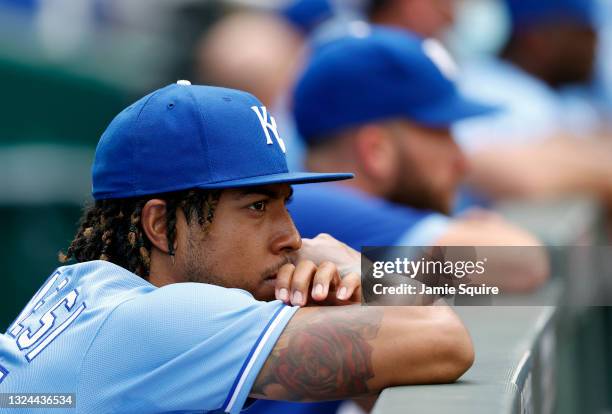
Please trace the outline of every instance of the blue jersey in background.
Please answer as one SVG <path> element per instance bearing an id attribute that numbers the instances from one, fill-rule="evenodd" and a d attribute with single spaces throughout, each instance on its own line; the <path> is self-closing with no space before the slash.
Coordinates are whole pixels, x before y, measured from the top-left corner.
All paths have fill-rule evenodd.
<path id="1" fill-rule="evenodd" d="M 396 245 L 425 246 L 432 244 L 447 231 L 451 219 L 447 216 L 430 211 L 416 209 L 386 201 L 366 194 L 358 190 L 335 184 L 312 184 L 308 186 L 296 186 L 292 202 L 289 207 L 291 214 L 298 229 L 303 237 L 311 238 L 321 233 L 327 233 L 358 250 L 363 246 L 392 246 Z"/>

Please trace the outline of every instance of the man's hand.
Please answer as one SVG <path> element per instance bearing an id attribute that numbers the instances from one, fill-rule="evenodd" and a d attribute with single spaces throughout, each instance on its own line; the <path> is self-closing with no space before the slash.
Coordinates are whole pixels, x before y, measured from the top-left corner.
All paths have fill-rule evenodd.
<path id="1" fill-rule="evenodd" d="M 302 246 L 296 253 L 295 257 L 299 260 L 309 260 L 313 262 L 317 265 L 327 261 L 336 264 L 339 273 L 342 278 L 351 273 L 361 274 L 361 256 L 359 252 L 329 235 L 322 233 L 312 239 L 302 239 Z"/>
<path id="2" fill-rule="evenodd" d="M 308 304 L 325 305 L 347 305 L 361 302 L 360 254 L 343 243 L 326 234 L 322 234 L 312 239 L 302 239 L 302 247 L 294 257 L 294 263 L 284 265 L 278 272 L 275 292 L 278 299 L 296 306 L 304 306 Z"/>

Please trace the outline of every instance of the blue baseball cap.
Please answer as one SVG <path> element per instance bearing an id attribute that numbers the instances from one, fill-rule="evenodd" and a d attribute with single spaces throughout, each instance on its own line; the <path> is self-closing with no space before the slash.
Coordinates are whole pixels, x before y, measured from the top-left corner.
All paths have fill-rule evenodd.
<path id="1" fill-rule="evenodd" d="M 513 27 L 520 30 L 537 24 L 558 21 L 571 21 L 591 27 L 595 27 L 594 1 L 590 0 L 506 0 L 506 3 Z"/>
<path id="2" fill-rule="evenodd" d="M 330 134 L 346 128 L 384 119 L 403 117 L 425 126 L 446 127 L 459 120 L 492 112 L 496 108 L 468 100 L 460 95 L 452 79 L 455 64 L 442 46 L 432 39 L 423 39 L 406 31 L 375 26 L 360 26 L 354 34 L 348 34 L 321 44 L 315 51 L 295 87 L 293 95 L 293 112 L 298 131 L 307 143 L 316 143 Z"/>
<path id="3" fill-rule="evenodd" d="M 98 144 L 92 169 L 94 199 L 125 198 L 197 188 L 202 189 L 221 189 L 281 183 L 293 184 L 340 180 L 352 178 L 352 174 L 324 174 L 300 172 L 289 172 L 285 157 L 286 148 L 282 137 L 278 134 L 276 122 L 259 100 L 247 92 L 217 87 L 192 85 L 187 81 L 180 81 L 149 94 L 122 111 L 109 125 Z"/>

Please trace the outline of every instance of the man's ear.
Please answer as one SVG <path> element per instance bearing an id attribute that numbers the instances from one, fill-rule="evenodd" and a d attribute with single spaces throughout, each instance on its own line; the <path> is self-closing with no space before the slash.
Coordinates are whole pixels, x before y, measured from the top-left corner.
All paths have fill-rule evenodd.
<path id="1" fill-rule="evenodd" d="M 354 138 L 355 152 L 358 158 L 362 173 L 375 183 L 381 183 L 390 182 L 396 170 L 396 157 L 394 153 L 396 147 L 391 140 L 394 139 L 384 127 L 372 124 L 360 127 L 356 132 Z"/>
<path id="2" fill-rule="evenodd" d="M 155 248 L 167 254 L 168 252 L 167 226 L 166 213 L 166 201 L 159 199 L 150 199 L 143 207 L 141 215 L 141 224 L 144 232 Z"/>

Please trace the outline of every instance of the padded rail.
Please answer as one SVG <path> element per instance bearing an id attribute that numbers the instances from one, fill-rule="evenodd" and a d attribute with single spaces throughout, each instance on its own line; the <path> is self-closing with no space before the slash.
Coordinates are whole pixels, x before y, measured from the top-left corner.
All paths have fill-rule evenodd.
<path id="1" fill-rule="evenodd" d="M 373 409 L 374 414 L 426 413 L 431 414 L 454 413 L 518 413 L 531 412 L 552 413 L 555 401 L 555 356 L 556 342 L 555 337 L 556 307 L 529 307 L 507 306 L 503 307 L 465 307 L 455 309 L 471 333 L 476 353 L 476 359 L 472 368 L 456 384 L 396 387 L 384 390 Z"/>
<path id="2" fill-rule="evenodd" d="M 596 362 L 575 364 L 576 354 L 581 354 L 579 360 L 599 361 L 600 368 L 605 369 L 604 350 L 598 340 L 583 344 L 585 333 L 591 338 L 609 338 L 609 332 L 604 332 L 599 325 L 593 326 L 593 312 L 599 319 L 601 311 L 592 308 L 579 310 L 576 316 L 565 307 L 541 306 L 535 307 L 505 306 L 483 307 L 457 307 L 456 311 L 465 323 L 473 339 L 476 357 L 473 367 L 455 384 L 395 387 L 383 390 L 373 410 L 373 414 L 464 414 L 567 413 L 576 412 L 577 407 L 591 406 L 588 411 L 600 409 L 606 401 L 592 403 L 591 394 L 605 395 L 605 379 L 597 375 Z M 565 246 L 580 244 L 605 244 L 599 221 L 601 216 L 598 206 L 587 200 L 571 200 L 563 203 L 509 204 L 501 206 L 499 211 L 510 220 L 532 231 L 548 245 Z M 554 274 L 551 282 L 536 295 L 542 295 L 544 300 L 530 303 L 557 303 L 565 286 L 577 283 L 565 270 L 564 263 L 553 263 Z M 589 327 L 576 327 L 581 315 L 588 315 Z M 580 366 L 587 366 L 588 379 L 578 373 Z M 580 352 L 587 347 L 592 352 Z"/>

